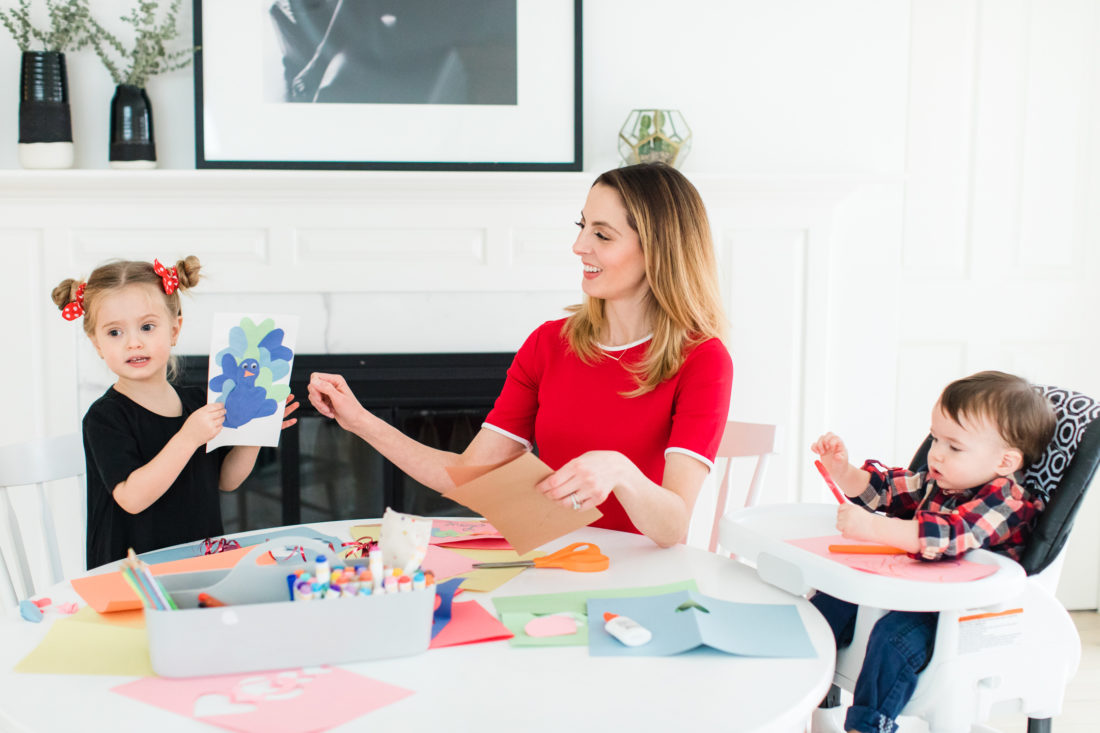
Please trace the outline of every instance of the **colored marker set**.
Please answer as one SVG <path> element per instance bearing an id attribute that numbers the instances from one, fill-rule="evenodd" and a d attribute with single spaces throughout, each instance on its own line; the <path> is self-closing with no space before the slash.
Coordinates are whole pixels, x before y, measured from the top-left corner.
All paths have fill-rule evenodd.
<path id="1" fill-rule="evenodd" d="M 309 538 L 280 538 L 255 546 L 232 569 L 163 575 L 160 579 L 180 608 L 170 613 L 148 608 L 145 616 L 152 670 L 163 677 L 187 677 L 330 664 L 405 656 L 428 650 L 436 595 L 427 570 L 422 573 L 423 590 L 417 590 L 417 573 L 396 575 L 382 567 L 380 554 L 376 574 L 367 560 L 362 566 L 332 558 L 331 547 Z M 307 634 L 287 633 L 302 628 L 338 630 L 355 629 L 356 633 Z M 372 595 L 371 601 L 331 603 L 313 601 Z M 309 602 L 287 602 L 292 588 L 295 600 L 305 600 L 308 585 Z M 301 547 L 303 552 L 287 553 L 287 546 Z M 403 583 L 410 591 L 401 592 Z"/>
<path id="2" fill-rule="evenodd" d="M 342 598 L 414 591 L 429 589 L 434 590 L 434 576 L 431 570 L 416 570 L 411 574 L 406 574 L 402 568 L 392 568 L 382 565 L 380 556 L 372 550 L 369 559 L 370 564 L 374 566 L 373 570 L 363 565 L 330 569 L 326 555 L 318 555 L 315 561 L 313 574 L 301 568 L 286 576 L 290 599 L 296 601 Z"/>

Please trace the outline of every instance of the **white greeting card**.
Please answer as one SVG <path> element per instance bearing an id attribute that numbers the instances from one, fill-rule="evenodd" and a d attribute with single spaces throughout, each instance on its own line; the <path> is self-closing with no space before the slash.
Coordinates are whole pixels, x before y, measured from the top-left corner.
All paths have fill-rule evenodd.
<path id="1" fill-rule="evenodd" d="M 226 313 L 216 313 L 213 320 L 208 379 L 208 403 L 220 402 L 226 406 L 226 418 L 221 432 L 207 444 L 207 451 L 226 445 L 276 446 L 279 441 L 286 399 L 290 392 L 289 384 L 298 329 L 299 317 L 288 315 Z"/>

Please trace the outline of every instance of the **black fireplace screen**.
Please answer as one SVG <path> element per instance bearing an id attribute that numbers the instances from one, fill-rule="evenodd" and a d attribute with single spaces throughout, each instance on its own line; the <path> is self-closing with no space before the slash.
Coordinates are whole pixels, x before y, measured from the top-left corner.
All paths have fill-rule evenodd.
<path id="1" fill-rule="evenodd" d="M 226 533 L 283 525 L 380 516 L 386 507 L 410 513 L 440 516 L 471 516 L 471 512 L 408 477 L 361 439 L 341 429 L 335 421 L 323 417 L 309 404 L 306 388 L 311 372 L 322 371 L 342 374 L 360 401 L 375 414 L 426 445 L 461 452 L 476 433 L 500 391 L 513 353 L 433 353 L 429 354 L 295 355 L 290 387 L 301 404 L 298 424 L 283 433 L 278 448 L 262 447 L 253 473 L 236 492 L 221 496 Z M 206 356 L 183 356 L 178 384 L 204 387 L 207 377 Z"/>

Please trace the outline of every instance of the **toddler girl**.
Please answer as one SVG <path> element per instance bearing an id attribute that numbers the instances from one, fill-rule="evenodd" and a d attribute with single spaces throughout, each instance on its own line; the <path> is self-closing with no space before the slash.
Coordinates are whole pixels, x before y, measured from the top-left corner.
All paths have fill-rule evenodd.
<path id="1" fill-rule="evenodd" d="M 200 262 L 192 255 L 168 269 L 158 262 L 113 261 L 96 268 L 85 283 L 67 278 L 52 290 L 52 298 L 68 321 L 83 317 L 83 328 L 101 358 L 119 380 L 91 405 L 82 422 L 87 471 L 87 568 L 123 558 L 130 547 L 139 552 L 224 534 L 218 491 L 235 491 L 253 469 L 259 447 L 239 446 L 207 453 L 204 446 L 222 429 L 226 408 L 221 404 L 206 404 L 206 393 L 200 388 L 177 388 L 169 381 L 176 371 L 171 349 L 179 337 L 182 321 L 179 292 L 194 286 L 199 280 Z M 289 395 L 286 416 L 298 408 Z M 297 420 L 284 420 L 284 429 Z"/>

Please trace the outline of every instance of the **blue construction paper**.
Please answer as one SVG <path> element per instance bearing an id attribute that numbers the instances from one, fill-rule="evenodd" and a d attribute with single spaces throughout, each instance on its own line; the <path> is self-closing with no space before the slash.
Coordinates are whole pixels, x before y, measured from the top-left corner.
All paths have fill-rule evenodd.
<path id="1" fill-rule="evenodd" d="M 591 623 L 588 636 L 590 656 L 664 656 L 681 653 L 704 646 L 734 655 L 760 657 L 804 658 L 817 656 L 795 606 L 787 604 L 755 604 L 731 602 L 709 597 L 697 592 L 685 590 L 661 595 L 614 598 L 590 598 L 587 605 Z M 649 630 L 654 637 L 647 643 L 636 647 L 627 647 L 606 631 L 602 622 L 605 611 L 627 617 Z M 692 608 L 677 610 L 685 601 L 693 601 L 707 610 Z"/>
<path id="2" fill-rule="evenodd" d="M 311 527 L 300 525 L 271 531 L 259 532 L 249 536 L 235 538 L 242 548 L 259 544 L 267 540 L 284 536 L 298 536 L 317 540 L 332 545 L 337 553 L 340 552 L 342 541 L 333 536 L 322 533 Z M 203 552 L 203 540 L 189 544 L 143 553 L 137 556 L 149 565 L 200 556 Z"/>
<path id="3" fill-rule="evenodd" d="M 454 594 L 465 578 L 457 577 L 436 585 L 436 596 L 439 602 L 434 612 L 431 638 L 434 639 L 451 620 L 452 612 L 452 602 Z"/>

